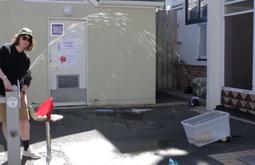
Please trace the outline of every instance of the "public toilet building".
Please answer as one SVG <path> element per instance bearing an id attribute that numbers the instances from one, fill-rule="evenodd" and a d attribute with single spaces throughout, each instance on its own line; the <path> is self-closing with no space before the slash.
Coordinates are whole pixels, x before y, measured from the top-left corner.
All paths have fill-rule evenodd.
<path id="1" fill-rule="evenodd" d="M 155 14 L 156 8 L 164 6 L 162 2 L 130 1 L 126 1 L 104 0 L 100 1 L 68 0 L 64 1 L 54 0 L 6 0 L 0 2 L 0 16 L 1 22 L 0 38 L 1 44 L 10 41 L 14 34 L 23 27 L 32 28 L 37 47 L 29 54 L 32 64 L 31 69 L 33 78 L 31 86 L 29 90 L 29 102 L 39 104 L 49 96 L 53 96 L 56 105 L 103 105 L 126 104 L 151 104 L 155 103 L 156 52 L 155 35 Z"/>

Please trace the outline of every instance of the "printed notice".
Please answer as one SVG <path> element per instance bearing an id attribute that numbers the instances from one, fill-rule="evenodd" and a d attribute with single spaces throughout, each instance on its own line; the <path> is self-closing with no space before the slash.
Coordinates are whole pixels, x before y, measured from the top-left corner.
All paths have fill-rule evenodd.
<path id="1" fill-rule="evenodd" d="M 79 52 L 79 43 L 80 43 L 78 39 L 74 39 L 74 38 L 69 39 L 65 38 L 59 42 L 59 47 L 60 55 L 59 59 L 61 64 L 63 64 L 76 65 L 77 63 Z"/>
<path id="2" fill-rule="evenodd" d="M 52 23 L 51 26 L 51 36 L 63 36 L 64 34 L 64 24 L 62 23 Z"/>

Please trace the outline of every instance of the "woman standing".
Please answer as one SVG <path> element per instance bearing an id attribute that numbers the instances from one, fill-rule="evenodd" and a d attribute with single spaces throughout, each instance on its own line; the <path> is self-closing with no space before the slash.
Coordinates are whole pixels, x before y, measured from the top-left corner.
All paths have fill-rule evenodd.
<path id="1" fill-rule="evenodd" d="M 29 69 L 30 65 L 30 60 L 28 56 L 24 53 L 32 50 L 34 46 L 34 41 L 33 37 L 32 32 L 29 28 L 22 28 L 14 37 L 13 41 L 11 43 L 2 45 L 0 48 L 0 96 L 5 96 L 5 91 L 12 90 L 13 85 L 17 85 L 17 80 L 19 80 L 21 89 L 20 94 L 20 101 L 21 105 L 20 112 L 20 134 L 22 142 L 23 148 L 23 156 L 29 157 L 34 159 L 38 159 L 41 157 L 32 151 L 31 147 L 29 147 L 30 133 L 29 113 L 28 113 L 26 92 L 30 84 L 32 78 L 31 73 Z M 6 140 L 7 138 L 7 133 L 6 110 L 6 104 L 0 104 L 0 120 L 2 123 L 2 129 Z"/>

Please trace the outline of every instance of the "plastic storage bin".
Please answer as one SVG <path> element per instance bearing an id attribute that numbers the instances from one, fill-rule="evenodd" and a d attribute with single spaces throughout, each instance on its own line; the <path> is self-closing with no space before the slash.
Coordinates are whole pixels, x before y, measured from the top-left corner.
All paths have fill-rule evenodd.
<path id="1" fill-rule="evenodd" d="M 215 110 L 212 110 L 212 111 L 204 113 L 194 117 L 184 120 L 181 122 L 184 128 L 188 142 L 194 144 L 199 147 L 228 137 L 230 137 L 229 114 L 230 113 Z"/>

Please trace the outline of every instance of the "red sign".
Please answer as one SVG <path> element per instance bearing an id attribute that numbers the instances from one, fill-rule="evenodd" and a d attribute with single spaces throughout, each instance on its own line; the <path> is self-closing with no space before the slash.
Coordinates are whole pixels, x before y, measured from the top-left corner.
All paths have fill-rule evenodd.
<path id="1" fill-rule="evenodd" d="M 62 64 L 65 62 L 66 62 L 66 57 L 62 55 L 59 59 Z"/>

